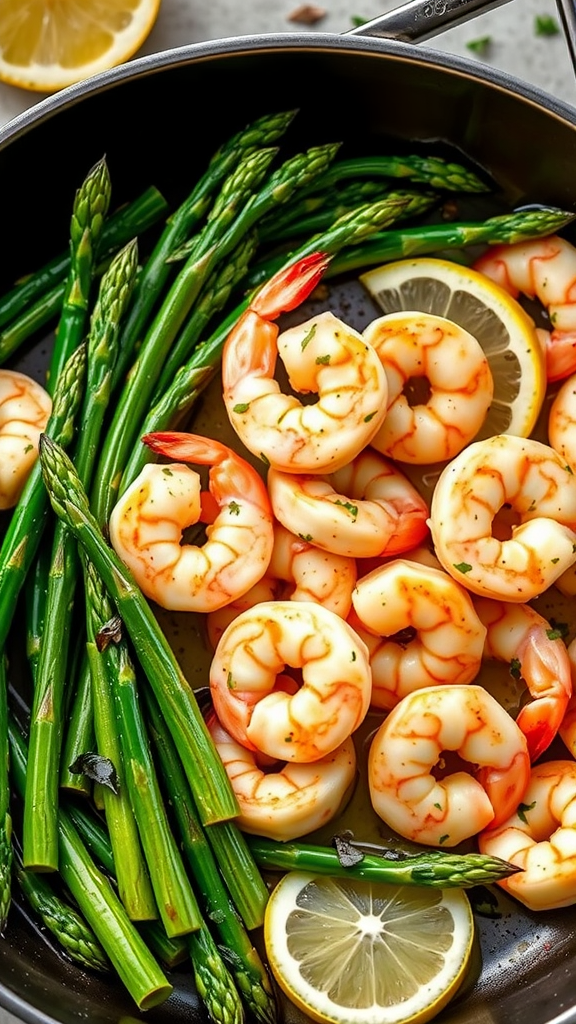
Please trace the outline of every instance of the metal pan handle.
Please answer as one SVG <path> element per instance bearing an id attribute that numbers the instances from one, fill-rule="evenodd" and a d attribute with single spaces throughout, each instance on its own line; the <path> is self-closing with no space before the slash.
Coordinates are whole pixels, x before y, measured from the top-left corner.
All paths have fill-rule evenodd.
<path id="1" fill-rule="evenodd" d="M 457 26 L 482 13 L 496 9 L 510 0 L 411 0 L 389 12 L 350 30 L 346 35 L 364 35 L 388 38 L 410 42 L 423 41 L 448 29 Z"/>

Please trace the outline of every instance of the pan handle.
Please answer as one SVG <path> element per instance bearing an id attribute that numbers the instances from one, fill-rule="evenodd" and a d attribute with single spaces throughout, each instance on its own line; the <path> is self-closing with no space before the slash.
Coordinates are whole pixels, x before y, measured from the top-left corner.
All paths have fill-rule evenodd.
<path id="1" fill-rule="evenodd" d="M 467 21 L 475 16 L 497 8 L 510 0 L 411 0 L 393 10 L 346 32 L 345 35 L 364 35 L 388 38 L 410 42 L 416 42 L 424 40 Z"/>

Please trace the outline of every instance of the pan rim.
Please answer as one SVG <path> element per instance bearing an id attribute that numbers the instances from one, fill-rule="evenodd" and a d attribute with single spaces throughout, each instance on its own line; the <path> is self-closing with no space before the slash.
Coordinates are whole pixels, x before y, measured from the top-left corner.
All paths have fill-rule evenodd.
<path id="1" fill-rule="evenodd" d="M 290 32 L 235 36 L 192 43 L 140 56 L 61 90 L 38 101 L 0 127 L 0 150 L 33 127 L 91 95 L 139 78 L 196 62 L 203 62 L 228 56 L 238 57 L 245 53 L 273 51 L 339 51 L 350 54 L 365 53 L 386 59 L 394 58 L 409 63 L 426 64 L 516 96 L 576 128 L 576 107 L 509 73 L 481 63 L 472 63 L 466 58 L 418 44 L 391 39 L 327 33 L 304 34 Z"/>

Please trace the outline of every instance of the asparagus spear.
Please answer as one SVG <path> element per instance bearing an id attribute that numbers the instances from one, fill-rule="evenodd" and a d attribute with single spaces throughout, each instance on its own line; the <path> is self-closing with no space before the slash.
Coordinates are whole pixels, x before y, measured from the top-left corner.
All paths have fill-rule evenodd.
<path id="1" fill-rule="evenodd" d="M 91 170 L 76 193 L 70 225 L 70 266 L 65 288 L 61 312 L 47 378 L 47 389 L 52 393 L 61 372 L 70 355 L 82 342 L 85 331 L 96 249 L 99 244 L 111 197 L 111 184 L 106 162 L 103 157 Z"/>
<path id="2" fill-rule="evenodd" d="M 109 835 L 99 822 L 84 808 L 72 804 L 66 805 L 66 811 L 86 847 L 93 857 L 111 877 L 115 877 L 116 870 Z M 139 923 L 139 930 L 150 948 L 168 968 L 172 968 L 183 962 L 189 956 L 185 937 L 176 937 L 168 938 L 160 922 L 156 921 Z"/>
<path id="3" fill-rule="evenodd" d="M 44 925 L 55 938 L 68 956 L 83 967 L 98 971 L 108 971 L 110 967 L 109 962 L 93 931 L 86 923 L 84 919 L 73 907 L 58 896 L 46 878 L 38 874 L 24 870 L 20 858 L 15 855 L 15 874 L 20 888 L 33 912 L 40 917 Z"/>
<path id="4" fill-rule="evenodd" d="M 7 919 L 11 901 L 11 873 L 13 860 L 12 839 L 12 823 L 10 811 L 11 791 L 9 775 L 8 718 L 8 686 L 5 656 L 0 652 L 0 933 L 4 929 Z"/>
<path id="5" fill-rule="evenodd" d="M 38 460 L 34 465 L 18 503 L 14 510 L 0 549 L 0 651 L 4 649 L 16 607 L 17 599 L 40 542 L 48 516 L 49 502 L 43 483 L 40 464 Z M 76 416 L 82 399 L 87 358 L 87 346 L 83 344 L 70 357 L 62 373 L 54 395 L 52 412 L 45 431 L 65 448 L 72 441 Z"/>
<path id="6" fill-rule="evenodd" d="M 444 888 L 463 887 L 492 883 L 509 876 L 521 869 L 498 858 L 477 853 L 463 854 L 454 854 L 442 851 L 428 850 L 420 854 L 406 856 L 384 851 L 382 856 L 366 854 L 357 864 L 344 867 L 335 849 L 297 842 L 279 843 L 262 837 L 250 836 L 248 842 L 256 861 L 263 869 L 287 871 L 292 870 L 302 870 L 320 874 L 378 881 L 401 885 L 424 885 Z"/>
<path id="7" fill-rule="evenodd" d="M 194 876 L 207 918 L 212 922 L 220 944 L 227 949 L 230 967 L 251 1017 L 263 1024 L 273 1024 L 276 1018 L 277 1010 L 272 988 L 265 968 L 244 924 L 230 900 L 230 894 L 225 887 L 207 837 L 214 826 L 202 830 L 194 800 L 177 751 L 167 728 L 158 703 L 149 691 L 145 691 L 150 733 L 162 770 L 165 787 L 173 807 L 184 852 Z"/>
<path id="8" fill-rule="evenodd" d="M 361 177 L 378 178 L 408 179 L 413 182 L 426 184 L 435 189 L 476 193 L 489 191 L 489 186 L 484 182 L 471 170 L 456 162 L 447 161 L 438 157 L 409 154 L 404 156 L 394 156 L 382 155 L 353 158 L 339 161 L 314 184 L 314 192 L 332 189 L 337 183 L 347 179 Z"/>
<path id="9" fill-rule="evenodd" d="M 88 645 L 91 664 L 99 669 L 111 687 L 116 713 L 108 724 L 107 734 L 114 732 L 114 738 L 121 750 L 127 792 L 135 817 L 157 906 L 167 934 L 171 937 L 194 931 L 201 927 L 202 919 L 168 820 L 150 751 L 146 727 L 140 708 L 136 676 L 125 641 L 121 638 L 116 642 L 106 645 L 103 651 L 98 650 L 98 639 L 104 626 L 112 617 L 112 606 L 92 564 L 88 561 L 85 567 L 87 617 L 89 622 L 89 633 L 97 641 Z M 115 855 L 115 861 L 120 868 L 119 858 Z"/>
<path id="10" fill-rule="evenodd" d="M 207 926 L 203 925 L 199 930 L 189 936 L 188 941 L 197 992 L 207 1011 L 209 1018 L 216 1024 L 242 1024 L 244 1017 L 242 1004 L 231 974 L 226 966 Z"/>
<path id="11" fill-rule="evenodd" d="M 83 754 L 95 749 L 94 712 L 90 666 L 86 654 L 77 676 L 76 687 L 70 706 L 65 725 L 66 732 L 62 744 L 59 785 L 61 789 L 73 791 L 87 797 L 91 794 L 92 784 L 85 774 L 70 771 L 70 766 L 74 765 Z"/>
<path id="12" fill-rule="evenodd" d="M 182 672 L 172 650 L 147 602 L 126 567 L 106 542 L 95 518 L 90 511 L 88 499 L 73 464 L 62 448 L 43 433 L 40 442 L 40 460 L 44 479 L 53 509 L 75 536 L 100 575 L 125 625 L 140 663 L 160 703 L 174 739 L 205 823 L 226 819 L 238 815 L 238 807 L 222 764 L 215 750 L 192 689 Z"/>
<path id="13" fill-rule="evenodd" d="M 482 222 L 457 223 L 417 226 L 376 234 L 361 245 L 346 247 L 334 258 L 326 273 L 327 277 L 402 258 L 440 252 L 445 249 L 460 248 L 483 244 L 487 245 L 510 244 L 546 236 L 559 231 L 575 219 L 575 213 L 551 207 L 534 207 L 520 208 L 513 213 L 494 216 Z"/>
<path id="14" fill-rule="evenodd" d="M 75 901 L 81 914 L 91 928 L 126 988 L 140 1009 L 146 1010 L 166 1000 L 171 993 L 172 987 L 127 914 L 105 874 L 97 867 L 80 838 L 66 809 L 61 807 L 59 818 L 59 842 L 60 846 L 59 869 L 62 879 Z M 15 787 L 20 797 L 24 797 L 28 756 L 25 743 L 12 719 L 9 724 L 11 772 Z"/>
<path id="15" fill-rule="evenodd" d="M 203 284 L 216 267 L 233 252 L 241 240 L 267 212 L 289 199 L 297 190 L 316 178 L 329 164 L 336 154 L 337 146 L 329 145 L 311 149 L 288 160 L 269 176 L 264 186 L 246 202 L 242 211 L 220 238 L 212 223 L 201 241 L 195 240 L 190 254 L 171 288 L 142 344 L 137 361 L 120 396 L 100 460 L 93 497 L 93 505 L 100 525 L 106 523 L 117 498 L 121 475 L 130 452 L 134 444 L 168 351 Z"/>
<path id="16" fill-rule="evenodd" d="M 37 870 L 56 870 L 58 853 L 57 820 L 59 764 L 62 735 L 62 706 L 78 564 L 75 540 L 62 523 L 56 523 L 46 599 L 45 624 L 34 694 L 29 736 L 30 756 L 23 824 L 23 860 L 25 867 Z M 88 486 L 97 449 L 100 431 L 109 400 L 112 372 L 117 347 L 120 320 L 130 297 L 137 266 L 137 244 L 131 241 L 115 258 L 101 282 L 98 298 L 92 315 L 88 347 L 88 379 L 75 458 L 80 479 Z"/>
<path id="17" fill-rule="evenodd" d="M 152 185 L 134 200 L 113 213 L 103 225 L 101 238 L 97 248 L 97 256 L 99 261 L 123 246 L 131 239 L 152 226 L 169 210 L 164 196 Z M 40 269 L 26 276 L 0 298 L 0 327 L 4 327 L 13 321 L 44 295 L 57 293 L 61 303 L 65 289 L 65 281 L 70 268 L 70 252 L 64 252 L 52 259 Z M 3 345 L 0 340 L 0 353 Z"/>
<path id="18" fill-rule="evenodd" d="M 122 379 L 127 369 L 135 346 L 141 341 L 150 317 L 168 280 L 171 268 L 169 261 L 174 252 L 185 240 L 206 211 L 213 195 L 221 183 L 234 169 L 243 157 L 256 150 L 268 147 L 275 142 L 284 134 L 295 115 L 296 111 L 290 110 L 263 116 L 228 139 L 212 156 L 205 172 L 199 179 L 186 199 L 170 217 L 163 232 L 145 266 L 135 291 L 132 307 L 123 330 L 122 341 L 122 354 L 116 367 L 115 384 Z"/>

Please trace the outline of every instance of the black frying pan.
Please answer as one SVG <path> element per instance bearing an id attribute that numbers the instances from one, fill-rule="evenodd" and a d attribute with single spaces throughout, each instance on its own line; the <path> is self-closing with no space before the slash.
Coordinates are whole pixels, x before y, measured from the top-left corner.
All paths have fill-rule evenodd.
<path id="1" fill-rule="evenodd" d="M 392 34 L 413 40 L 440 30 L 444 13 L 452 22 L 491 6 L 479 0 L 432 0 L 410 5 L 408 23 L 384 19 L 367 27 L 381 37 L 287 34 L 210 41 L 143 58 L 44 100 L 0 131 L 0 185 L 2 197 L 0 287 L 7 287 L 15 278 L 66 246 L 68 218 L 74 191 L 93 162 L 106 152 L 117 205 L 153 182 L 175 204 L 224 138 L 260 114 L 276 109 L 301 108 L 285 142 L 286 151 L 337 139 L 343 141 L 342 156 L 375 151 L 427 151 L 466 156 L 493 179 L 499 200 L 508 205 L 541 202 L 576 209 L 576 110 L 491 68 L 384 37 Z M 576 935 L 572 910 L 534 916 L 511 901 L 501 904 L 498 918 L 478 917 L 483 968 L 480 980 L 469 986 L 439 1018 L 445 1024 L 501 1024 L 576 1023 Z M 0 949 L 0 1004 L 30 1024 L 76 1024 L 83 1019 L 95 1024 L 144 1020 L 118 983 L 85 973 L 65 962 L 15 904 Z M 145 1015 L 151 1024 L 204 1022 L 188 973 L 175 973 L 175 994 L 164 1006 Z M 35 365 L 40 367 L 45 346 L 40 345 Z M 301 1020 L 287 1008 L 286 1020 Z M 416 15 L 423 22 L 414 30 Z"/>

